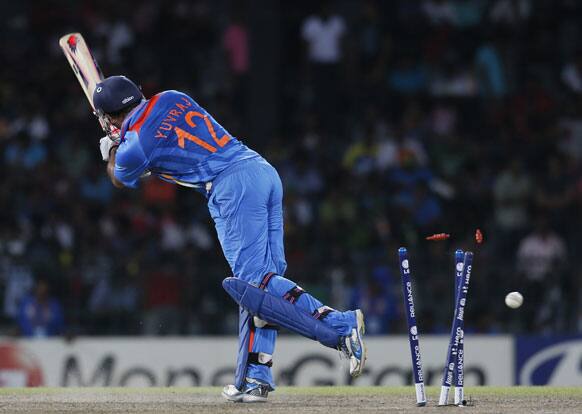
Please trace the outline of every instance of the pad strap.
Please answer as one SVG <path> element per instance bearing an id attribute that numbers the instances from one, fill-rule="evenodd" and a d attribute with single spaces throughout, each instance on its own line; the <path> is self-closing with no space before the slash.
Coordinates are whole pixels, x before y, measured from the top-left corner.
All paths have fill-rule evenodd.
<path id="1" fill-rule="evenodd" d="M 335 309 L 332 308 L 327 306 L 321 306 L 321 307 L 315 310 L 312 314 L 312 316 L 316 319 L 321 320 L 325 318 L 328 314 L 335 310 Z"/>
<path id="2" fill-rule="evenodd" d="M 300 296 L 305 292 L 301 287 L 297 286 L 295 286 L 295 287 L 289 290 L 283 297 L 283 299 L 293 304 L 297 301 Z"/>
<path id="3" fill-rule="evenodd" d="M 268 272 L 263 278 L 259 286 L 259 289 L 264 290 L 267 286 L 271 279 L 271 278 L 276 274 L 272 272 Z"/>
<path id="4" fill-rule="evenodd" d="M 265 353 L 261 352 L 249 352 L 248 356 L 247 363 L 250 363 L 264 365 L 270 367 L 272 367 L 273 363 L 272 362 L 272 355 L 270 354 Z"/>

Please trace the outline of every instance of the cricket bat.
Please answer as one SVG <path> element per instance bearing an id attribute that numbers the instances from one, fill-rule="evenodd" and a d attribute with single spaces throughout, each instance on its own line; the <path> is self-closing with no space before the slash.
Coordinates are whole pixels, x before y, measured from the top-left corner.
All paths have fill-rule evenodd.
<path id="1" fill-rule="evenodd" d="M 119 129 L 109 123 L 105 116 L 97 114 L 93 102 L 93 93 L 97 84 L 105 78 L 101 70 L 86 43 L 83 37 L 80 33 L 70 33 L 63 36 L 59 39 L 59 44 L 63 52 L 74 72 L 90 104 L 92 109 L 105 133 L 112 138 L 119 134 Z"/>

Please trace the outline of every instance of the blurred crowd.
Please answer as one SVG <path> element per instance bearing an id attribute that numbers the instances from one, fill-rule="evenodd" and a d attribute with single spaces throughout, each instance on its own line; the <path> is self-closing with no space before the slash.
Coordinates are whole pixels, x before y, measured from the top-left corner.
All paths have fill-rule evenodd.
<path id="1" fill-rule="evenodd" d="M 581 261 L 582 237 L 582 54 L 582 3 L 575 0 L 449 0 L 244 2 L 221 0 L 36 2 L 3 2 L 0 35 L 0 177 L 0 333 L 30 336 L 71 335 L 179 335 L 235 333 L 237 309 L 221 289 L 220 281 L 229 274 L 202 196 L 193 191 L 146 179 L 138 191 L 113 189 L 97 149 L 100 130 L 58 45 L 59 36 L 72 31 L 82 32 L 106 74 L 125 74 L 143 86 L 146 97 L 168 88 L 187 91 L 236 137 L 248 143 L 277 167 L 285 187 L 286 251 L 289 277 L 335 308 L 362 307 L 367 316 L 369 333 L 403 333 L 402 296 L 396 253 L 401 244 L 410 249 L 421 332 L 441 333 L 449 330 L 453 304 L 453 254 L 456 248 L 475 249 L 476 256 L 468 303 L 467 330 L 483 333 L 582 333 Z M 276 43 L 270 72 L 276 84 L 263 84 L 265 37 Z M 522 292 L 526 300 L 522 309 L 509 311 L 503 304 L 503 296 L 514 289 Z M 425 242 L 425 236 L 443 231 L 453 235 L 447 242 Z M 266 135 L 253 136 L 251 126 L 262 123 L 274 126 Z M 473 235 L 477 227 L 486 235 L 483 245 L 475 246 Z M 264 103 L 252 98 L 263 87 L 272 99 Z M 277 33 L 265 33 L 265 14 Z M 262 106 L 276 116 L 261 120 Z"/>

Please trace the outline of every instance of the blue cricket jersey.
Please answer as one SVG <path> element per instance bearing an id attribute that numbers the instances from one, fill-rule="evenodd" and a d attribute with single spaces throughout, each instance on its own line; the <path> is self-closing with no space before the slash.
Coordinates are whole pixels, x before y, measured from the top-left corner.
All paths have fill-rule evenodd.
<path id="1" fill-rule="evenodd" d="M 261 156 L 228 133 L 212 116 L 188 95 L 174 90 L 162 92 L 139 104 L 124 121 L 121 130 L 121 142 L 117 152 L 114 174 L 117 179 L 126 186 L 136 188 L 141 176 L 148 171 L 164 180 L 191 187 L 204 187 L 205 183 L 211 181 L 232 163 Z"/>

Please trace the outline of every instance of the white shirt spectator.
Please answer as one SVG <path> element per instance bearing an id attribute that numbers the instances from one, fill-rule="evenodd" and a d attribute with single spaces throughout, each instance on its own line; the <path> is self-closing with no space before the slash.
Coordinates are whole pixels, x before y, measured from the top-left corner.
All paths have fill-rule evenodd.
<path id="1" fill-rule="evenodd" d="M 384 171 L 389 168 L 393 168 L 399 166 L 399 157 L 398 159 L 399 149 L 397 142 L 391 137 L 386 137 L 379 142 L 376 156 L 376 160 L 377 166 L 380 171 Z"/>
<path id="2" fill-rule="evenodd" d="M 304 22 L 301 33 L 303 38 L 308 44 L 308 55 L 311 62 L 316 63 L 324 63 L 329 64 L 338 63 L 341 59 L 342 55 L 341 46 L 341 40 L 346 30 L 346 27 L 343 18 L 339 16 L 331 16 L 325 20 L 318 16 L 310 16 Z"/>
<path id="3" fill-rule="evenodd" d="M 572 92 L 578 93 L 582 93 L 582 71 L 579 66 L 574 63 L 570 63 L 563 67 L 561 74 L 561 79 Z"/>
<path id="4" fill-rule="evenodd" d="M 167 251 L 178 250 L 183 249 L 187 241 L 186 238 L 185 229 L 170 216 L 162 219 L 161 226 L 161 245 L 162 249 Z"/>
<path id="5" fill-rule="evenodd" d="M 532 9 L 531 0 L 499 0 L 490 8 L 490 19 L 495 23 L 514 24 L 520 20 L 525 20 L 529 18 Z"/>
<path id="6" fill-rule="evenodd" d="M 443 74 L 438 74 L 431 80 L 429 89 L 431 94 L 435 96 L 446 96 L 457 97 L 474 96 L 477 92 L 477 82 L 472 72 L 467 69 L 459 70 L 456 73 L 447 75 Z"/>
<path id="7" fill-rule="evenodd" d="M 566 117 L 560 120 L 559 123 L 560 131 L 562 132 L 559 147 L 565 154 L 567 154 L 579 162 L 582 162 L 582 119 L 575 116 L 571 117 Z"/>
<path id="8" fill-rule="evenodd" d="M 40 114 L 35 114 L 32 118 L 29 123 L 28 127 L 28 131 L 30 135 L 33 139 L 42 140 L 48 137 L 50 132 L 50 128 L 47 120 L 45 116 Z"/>
<path id="9" fill-rule="evenodd" d="M 546 235 L 536 232 L 522 239 L 519 247 L 517 256 L 519 269 L 523 272 L 526 278 L 532 281 L 540 281 L 552 273 L 552 268 L 566 259 L 566 247 L 562 239 L 554 233 L 550 232 Z"/>
<path id="10" fill-rule="evenodd" d="M 495 181 L 493 188 L 493 192 L 496 203 L 495 212 L 495 217 L 498 224 L 505 230 L 513 230 L 523 228 L 528 224 L 528 200 L 532 195 L 533 186 L 530 177 L 525 173 L 520 170 L 512 169 L 507 169 L 500 174 Z"/>
<path id="11" fill-rule="evenodd" d="M 196 248 L 207 251 L 215 247 L 214 244 L 214 240 L 208 230 L 208 228 L 197 221 L 193 221 L 189 228 L 187 232 L 188 240 L 190 240 Z"/>
<path id="12" fill-rule="evenodd" d="M 423 12 L 429 19 L 431 24 L 435 25 L 448 24 L 454 24 L 456 19 L 455 11 L 450 1 L 436 0 L 429 0 L 423 2 L 422 7 Z"/>
<path id="13" fill-rule="evenodd" d="M 111 26 L 108 32 L 109 37 L 108 52 L 108 56 L 111 61 L 118 64 L 121 63 L 123 49 L 131 47 L 134 42 L 134 35 L 131 26 L 122 21 L 118 21 Z"/>

